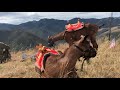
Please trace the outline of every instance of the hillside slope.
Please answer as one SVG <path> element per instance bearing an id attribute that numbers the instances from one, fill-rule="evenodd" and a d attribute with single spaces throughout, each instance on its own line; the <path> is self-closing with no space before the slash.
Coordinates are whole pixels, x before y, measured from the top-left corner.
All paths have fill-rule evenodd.
<path id="1" fill-rule="evenodd" d="M 0 42 L 3 42 L 7 44 L 11 47 L 11 50 L 25 50 L 26 49 L 36 47 L 34 46 L 38 43 L 41 43 L 45 45 L 46 45 L 46 41 L 35 35 L 28 32 L 21 31 L 17 30 L 13 31 L 0 31 Z"/>
<path id="2" fill-rule="evenodd" d="M 46 45 L 47 40 L 48 36 L 56 34 L 64 30 L 65 28 L 66 23 L 67 25 L 67 21 L 65 20 L 49 19 L 42 19 L 38 21 L 32 21 L 24 23 L 18 25 L 6 24 L 0 24 L 0 41 L 8 44 L 13 48 L 11 49 L 15 48 L 17 50 L 24 49 L 30 47 L 34 47 L 37 42 L 40 43 L 42 43 Z M 102 38 L 103 37 L 108 36 L 108 32 L 106 28 L 107 27 L 108 29 L 109 23 L 109 18 L 97 19 L 92 18 L 88 19 L 82 19 L 79 21 L 86 23 L 94 23 L 100 25 L 104 23 L 105 24 L 104 29 L 105 30 L 101 29 L 98 34 L 98 38 Z M 118 26 L 116 25 L 120 24 L 120 19 L 118 18 L 113 18 L 113 21 L 112 26 Z M 114 36 L 119 36 L 119 32 L 120 30 L 119 28 L 117 32 L 114 28 L 112 31 L 112 39 Z M 76 23 L 78 19 L 79 18 L 74 18 L 70 20 L 70 23 Z M 114 37 L 116 38 L 118 37 Z"/>
<path id="3" fill-rule="evenodd" d="M 65 28 L 66 23 L 67 25 L 67 21 L 65 20 L 49 19 L 43 18 L 45 19 L 41 19 L 38 21 L 31 21 L 24 23 L 18 24 L 20 25 L 5 24 L 0 24 L 0 31 L 2 30 L 7 31 L 5 30 L 9 31 L 14 30 L 19 30 L 26 31 L 38 36 L 39 37 L 46 40 L 47 38 L 47 36 L 55 34 L 60 32 L 64 30 Z M 110 18 L 94 19 L 96 18 L 83 19 L 85 18 L 82 19 L 81 17 L 80 21 L 86 23 L 91 23 L 99 25 L 105 24 L 104 28 L 108 28 L 110 23 L 110 21 L 109 23 Z M 112 25 L 113 27 L 119 25 L 120 23 L 120 19 L 119 17 L 117 18 L 112 18 L 113 20 Z M 70 20 L 69 19 L 70 23 L 76 23 L 78 19 L 79 18 L 74 18 Z"/>
<path id="4" fill-rule="evenodd" d="M 109 41 L 106 40 L 105 42 L 99 43 L 99 47 L 97 56 L 95 58 L 91 58 L 90 60 L 90 64 L 88 64 L 85 62 L 84 66 L 84 70 L 82 73 L 80 70 L 81 64 L 82 63 L 78 61 L 76 64 L 76 68 L 79 70 L 77 72 L 80 78 L 120 78 L 120 60 L 120 42 L 117 41 L 116 46 L 115 48 L 110 49 L 109 46 L 110 45 Z M 26 61 L 22 62 L 20 62 L 21 58 L 21 52 L 20 51 L 16 53 L 12 52 L 12 60 L 6 63 L 2 64 L 0 64 L 0 78 L 39 78 L 39 74 L 35 72 L 34 66 L 35 62 L 30 60 L 30 58 L 26 59 Z M 68 44 L 60 44 L 54 48 L 56 48 L 56 50 L 59 50 L 64 51 L 68 46 Z M 36 51 L 32 50 L 28 50 L 24 51 L 28 56 L 33 54 Z M 82 58 L 81 59 L 82 61 Z"/>
<path id="5" fill-rule="evenodd" d="M 120 28 L 118 27 L 112 27 L 111 30 L 111 39 L 116 38 L 116 40 L 120 38 Z M 100 29 L 97 35 L 98 38 L 104 38 L 109 36 L 110 31 L 109 30 L 111 29 L 107 28 L 102 28 L 104 29 Z"/>

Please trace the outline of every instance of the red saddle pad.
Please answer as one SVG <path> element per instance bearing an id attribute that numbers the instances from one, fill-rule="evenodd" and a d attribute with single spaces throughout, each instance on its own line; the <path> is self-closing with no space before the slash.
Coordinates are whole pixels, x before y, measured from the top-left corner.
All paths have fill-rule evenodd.
<path id="1" fill-rule="evenodd" d="M 84 23 L 81 23 L 79 22 L 75 24 L 70 24 L 65 26 L 67 31 L 70 31 L 75 30 L 73 31 L 81 29 L 84 27 Z"/>
<path id="2" fill-rule="evenodd" d="M 60 54 L 55 50 L 51 50 L 53 49 L 46 48 L 47 52 L 45 53 L 41 53 L 39 50 L 36 55 L 36 59 L 35 66 L 37 66 L 40 70 L 42 66 L 43 68 L 43 64 L 44 56 L 45 54 L 50 53 L 57 55 Z"/>

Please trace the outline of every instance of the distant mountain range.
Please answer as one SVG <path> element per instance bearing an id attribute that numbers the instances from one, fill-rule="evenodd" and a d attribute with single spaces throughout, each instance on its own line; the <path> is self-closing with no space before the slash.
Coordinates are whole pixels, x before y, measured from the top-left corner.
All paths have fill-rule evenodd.
<path id="1" fill-rule="evenodd" d="M 43 43 L 46 44 L 47 42 L 47 38 L 49 35 L 53 35 L 62 31 L 65 30 L 65 26 L 67 23 L 67 21 L 65 20 L 48 19 L 47 19 L 42 19 L 38 21 L 32 21 L 24 23 L 17 25 L 7 24 L 1 23 L 0 26 L 0 40 L 1 42 L 5 42 L 11 46 L 12 48 L 16 48 L 18 50 L 22 48 L 24 48 L 24 49 L 30 46 L 31 47 L 35 46 L 35 44 L 39 42 L 39 43 Z M 110 18 L 105 18 L 99 19 L 92 18 L 88 19 L 82 19 L 79 21 L 86 23 L 91 23 L 99 25 L 104 24 L 105 24 L 104 28 L 108 28 L 110 23 L 108 22 L 110 22 Z M 112 18 L 112 25 L 113 27 L 119 25 L 120 23 L 120 18 Z M 76 23 L 78 19 L 79 18 L 75 18 L 68 21 L 71 23 Z M 103 30 L 101 33 L 101 35 L 103 31 L 104 32 Z M 14 41 L 14 45 L 13 43 Z"/>

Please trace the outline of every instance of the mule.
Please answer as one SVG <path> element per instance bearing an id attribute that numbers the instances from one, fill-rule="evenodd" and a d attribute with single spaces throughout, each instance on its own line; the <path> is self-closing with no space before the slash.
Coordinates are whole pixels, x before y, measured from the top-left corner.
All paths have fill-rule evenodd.
<path id="1" fill-rule="evenodd" d="M 42 72 L 36 67 L 35 66 L 36 73 L 37 71 L 40 75 L 40 77 L 45 78 L 78 78 L 78 76 L 76 72 L 75 67 L 78 57 L 79 58 L 85 54 L 87 50 L 88 51 L 90 49 L 95 49 L 92 47 L 91 46 L 89 41 L 87 41 L 87 36 L 83 37 L 81 39 L 77 41 L 67 49 L 65 51 L 62 55 L 57 55 L 49 54 L 44 62 L 44 68 L 45 68 L 44 72 Z M 94 53 L 95 55 L 90 54 L 93 56 L 96 56 L 96 53 Z"/>
<path id="2" fill-rule="evenodd" d="M 60 40 L 65 40 L 69 45 L 70 47 L 72 45 L 74 41 L 78 41 L 79 40 L 81 35 L 85 35 L 84 36 L 88 35 L 90 39 L 92 44 L 93 44 L 93 47 L 97 50 L 98 49 L 98 45 L 96 41 L 96 36 L 99 29 L 100 28 L 103 26 L 104 26 L 104 24 L 100 26 L 96 25 L 97 24 L 92 24 L 88 23 L 87 25 L 86 23 L 82 29 L 70 32 L 66 31 L 66 30 L 57 34 L 52 36 L 48 36 L 48 46 L 50 46 L 50 47 L 54 45 L 54 43 Z"/>

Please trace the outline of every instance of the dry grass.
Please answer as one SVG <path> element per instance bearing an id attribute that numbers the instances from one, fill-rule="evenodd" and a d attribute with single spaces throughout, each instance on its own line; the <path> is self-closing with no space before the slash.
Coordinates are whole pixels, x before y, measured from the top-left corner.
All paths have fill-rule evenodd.
<path id="1" fill-rule="evenodd" d="M 25 60 L 27 61 L 21 62 L 21 53 L 23 52 L 19 52 L 17 53 L 12 53 L 12 60 L 6 63 L 2 64 L 0 64 L 0 78 L 38 78 L 39 76 L 35 71 L 34 66 L 34 62 L 30 60 L 32 59 L 29 58 Z M 28 54 L 26 55 L 30 55 L 34 53 L 34 51 L 33 50 L 24 51 Z"/>
<path id="2" fill-rule="evenodd" d="M 91 59 L 91 63 L 90 65 L 86 64 L 85 63 L 84 72 L 82 72 L 78 71 L 78 75 L 82 78 L 120 78 L 120 72 L 119 74 L 120 70 L 120 66 L 119 68 L 120 64 L 120 46 L 118 43 L 115 48 L 111 49 L 109 47 L 109 43 L 110 42 L 106 41 L 100 45 L 99 44 L 99 48 L 98 53 L 96 57 Z M 79 61 L 76 66 L 78 68 L 79 68 L 81 64 Z"/>
<path id="3" fill-rule="evenodd" d="M 98 53 L 96 57 L 91 59 L 90 61 L 91 61 L 89 65 L 85 62 L 84 66 L 84 70 L 82 73 L 80 70 L 81 64 L 82 63 L 78 61 L 76 65 L 76 67 L 78 70 L 77 72 L 81 79 L 82 78 L 120 78 L 120 66 L 119 68 L 120 64 L 120 45 L 118 42 L 115 48 L 111 49 L 109 47 L 109 42 L 106 40 L 100 44 L 99 45 Z M 26 61 L 22 62 L 20 62 L 21 58 L 21 52 L 17 52 L 19 53 L 12 53 L 12 60 L 6 63 L 2 64 L 0 64 L 0 78 L 39 78 L 39 75 L 35 72 L 34 67 L 34 62 L 30 62 L 32 61 L 28 58 Z M 58 49 L 56 50 L 61 50 L 63 52 L 68 46 L 68 44 L 60 44 L 54 48 Z M 34 50 L 27 50 L 29 51 L 24 51 L 29 55 L 34 53 Z"/>

